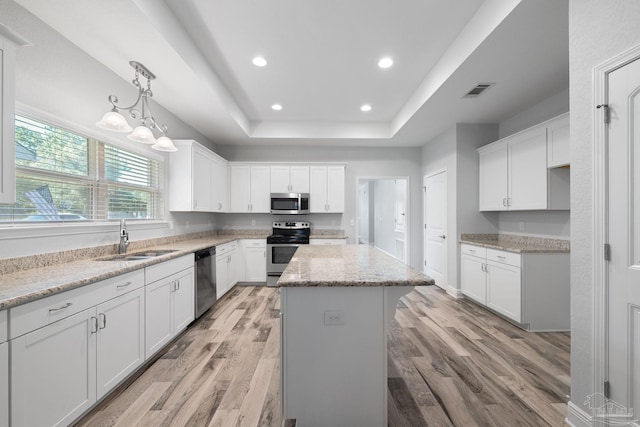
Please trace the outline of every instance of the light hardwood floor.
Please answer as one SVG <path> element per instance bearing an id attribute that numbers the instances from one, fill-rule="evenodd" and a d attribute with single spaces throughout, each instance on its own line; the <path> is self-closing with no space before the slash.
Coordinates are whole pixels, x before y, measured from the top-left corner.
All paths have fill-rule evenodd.
<path id="1" fill-rule="evenodd" d="M 561 426 L 565 416 L 569 390 L 569 333 L 527 333 L 468 301 L 454 299 L 434 287 L 412 292 L 401 300 L 389 333 L 389 426 Z M 146 371 L 124 384 L 96 408 L 79 421 L 78 426 L 281 426 L 279 397 L 279 295 L 276 288 L 237 286 L 174 342 Z"/>

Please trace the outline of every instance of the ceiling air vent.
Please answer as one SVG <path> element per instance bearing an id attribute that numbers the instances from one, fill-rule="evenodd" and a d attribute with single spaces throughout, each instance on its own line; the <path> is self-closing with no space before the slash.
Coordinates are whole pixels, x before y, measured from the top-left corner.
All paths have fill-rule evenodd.
<path id="1" fill-rule="evenodd" d="M 496 83 L 480 83 L 473 87 L 466 95 L 465 93 L 464 98 L 473 98 L 477 97 L 487 90 L 488 89 Z"/>

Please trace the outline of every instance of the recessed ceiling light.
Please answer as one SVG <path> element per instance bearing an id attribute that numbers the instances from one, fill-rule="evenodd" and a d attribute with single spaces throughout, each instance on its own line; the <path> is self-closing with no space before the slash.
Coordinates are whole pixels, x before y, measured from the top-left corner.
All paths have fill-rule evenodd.
<path id="1" fill-rule="evenodd" d="M 384 57 L 379 60 L 378 65 L 381 68 L 388 68 L 392 66 L 393 64 L 393 60 L 389 57 Z"/>
<path id="2" fill-rule="evenodd" d="M 372 107 L 369 104 L 365 104 L 360 107 L 361 111 L 366 112 L 370 111 Z"/>
<path id="3" fill-rule="evenodd" d="M 282 110 L 282 105 L 278 104 L 273 104 L 271 107 L 273 110 L 278 111 Z"/>
<path id="4" fill-rule="evenodd" d="M 253 61 L 253 64 L 259 67 L 263 67 L 267 65 L 267 62 L 265 58 L 260 56 L 256 56 L 258 57 L 253 58 L 252 63 Z"/>

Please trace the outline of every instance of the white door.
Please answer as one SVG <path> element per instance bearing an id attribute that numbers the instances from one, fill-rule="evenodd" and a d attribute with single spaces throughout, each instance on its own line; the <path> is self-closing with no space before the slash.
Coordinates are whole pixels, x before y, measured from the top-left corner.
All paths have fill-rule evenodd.
<path id="1" fill-rule="evenodd" d="M 486 274 L 485 270 L 486 266 L 486 259 L 465 254 L 462 254 L 461 259 L 461 288 L 463 294 L 483 304 L 486 304 Z"/>
<path id="2" fill-rule="evenodd" d="M 345 166 L 329 166 L 327 169 L 327 212 L 340 213 L 344 212 L 345 198 Z"/>
<path id="3" fill-rule="evenodd" d="M 251 169 L 251 175 L 250 179 L 251 185 L 250 191 L 251 197 L 251 212 L 258 213 L 270 213 L 270 171 L 268 166 L 253 166 Z"/>
<path id="4" fill-rule="evenodd" d="M 309 185 L 309 166 L 290 166 L 290 188 L 292 192 L 301 193 L 309 193 L 310 190 Z"/>
<path id="5" fill-rule="evenodd" d="M 609 266 L 608 349 L 608 377 L 610 385 L 610 398 L 616 403 L 632 410 L 635 420 L 640 414 L 640 59 L 609 74 L 609 105 L 611 109 L 611 121 L 609 127 L 608 227 L 611 250 L 611 261 Z"/>
<path id="6" fill-rule="evenodd" d="M 193 269 L 188 269 L 179 274 L 181 275 L 175 278 L 175 283 L 173 288 L 172 303 L 172 336 L 186 328 L 194 319 L 195 315 L 194 284 L 194 276 Z"/>
<path id="7" fill-rule="evenodd" d="M 172 339 L 172 322 L 171 309 L 172 311 L 171 295 L 173 288 L 173 280 L 165 278 L 145 287 L 145 355 L 147 359 Z"/>
<path id="8" fill-rule="evenodd" d="M 442 172 L 424 178 L 424 221 L 425 225 L 424 244 L 425 263 L 424 264 L 424 273 L 433 278 L 439 287 L 445 288 L 447 284 L 447 237 L 446 233 L 447 227 L 447 171 Z"/>
<path id="9" fill-rule="evenodd" d="M 547 164 L 546 127 L 525 132 L 515 137 L 509 142 L 508 163 L 509 176 L 507 205 L 509 210 L 547 209 Z"/>
<path id="10" fill-rule="evenodd" d="M 290 170 L 289 166 L 270 166 L 270 193 L 287 193 L 291 192 L 290 181 Z"/>
<path id="11" fill-rule="evenodd" d="M 479 211 L 496 211 L 507 210 L 506 203 L 508 195 L 508 162 L 507 158 L 508 150 L 508 146 L 507 141 L 503 141 L 479 152 Z"/>
<path id="12" fill-rule="evenodd" d="M 325 212 L 327 209 L 327 166 L 310 166 L 310 194 L 309 207 L 311 213 Z"/>
<path id="13" fill-rule="evenodd" d="M 234 165 L 229 167 L 230 169 L 230 212 L 250 212 L 251 196 L 251 168 L 248 166 L 240 166 Z"/>
<path id="14" fill-rule="evenodd" d="M 193 196 L 194 200 L 193 205 L 194 211 L 203 211 L 207 212 L 212 210 L 212 199 L 211 178 L 212 174 L 211 165 L 211 160 L 204 151 L 197 148 L 194 148 L 192 152 L 193 158 Z"/>

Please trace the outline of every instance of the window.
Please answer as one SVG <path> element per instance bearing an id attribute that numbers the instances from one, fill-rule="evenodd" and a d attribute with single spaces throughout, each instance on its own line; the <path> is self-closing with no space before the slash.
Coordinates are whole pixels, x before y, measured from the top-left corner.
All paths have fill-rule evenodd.
<path id="1" fill-rule="evenodd" d="M 33 119 L 17 116 L 15 120 L 16 160 L 16 204 L 7 206 L 0 206 L 0 222 L 75 221 L 102 221 L 121 218 L 138 219 L 162 219 L 163 212 L 162 191 L 163 163 Z"/>

